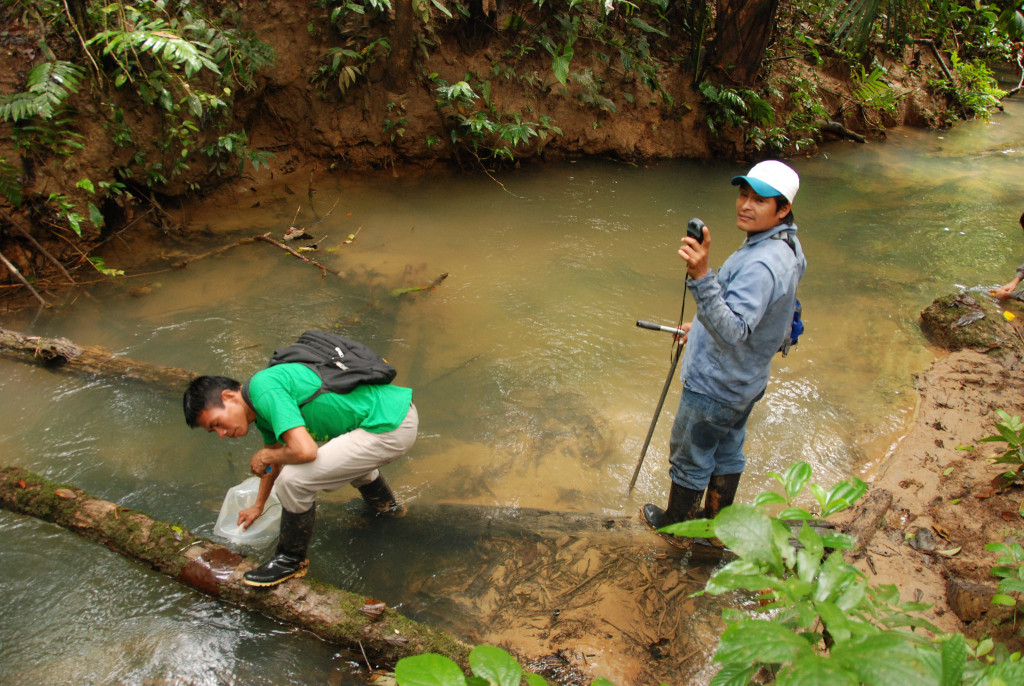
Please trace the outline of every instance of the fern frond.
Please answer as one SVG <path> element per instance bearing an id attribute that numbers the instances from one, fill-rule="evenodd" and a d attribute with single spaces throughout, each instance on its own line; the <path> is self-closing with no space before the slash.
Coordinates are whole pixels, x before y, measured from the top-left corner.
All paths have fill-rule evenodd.
<path id="1" fill-rule="evenodd" d="M 63 61 L 42 62 L 31 69 L 28 76 L 27 91 L 0 98 L 0 120 L 17 122 L 34 117 L 46 119 L 53 117 L 54 113 L 67 99 L 70 95 L 77 91 L 84 72 L 82 68 L 72 63 Z"/>
<path id="2" fill-rule="evenodd" d="M 7 162 L 5 158 L 0 158 L 0 195 L 3 195 L 12 206 L 19 207 L 22 201 L 22 187 L 18 180 L 19 170 L 15 167 Z"/>
<path id="3" fill-rule="evenodd" d="M 90 40 L 89 44 L 103 44 L 103 53 L 127 60 L 131 57 L 131 51 L 148 54 L 159 62 L 175 67 L 181 67 L 189 78 L 205 68 L 216 74 L 220 74 L 220 68 L 209 54 L 210 46 L 205 43 L 186 39 L 173 32 L 164 21 L 159 19 L 148 22 L 140 22 L 131 31 L 117 30 L 110 30 L 99 33 Z"/>

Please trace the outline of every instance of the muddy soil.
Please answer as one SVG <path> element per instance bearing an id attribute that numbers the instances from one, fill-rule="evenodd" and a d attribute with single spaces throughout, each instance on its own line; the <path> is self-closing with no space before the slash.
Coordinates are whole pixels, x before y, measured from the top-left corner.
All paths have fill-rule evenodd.
<path id="1" fill-rule="evenodd" d="M 990 573 L 997 556 L 984 547 L 996 541 L 1024 543 L 1024 489 L 1020 480 L 1003 478 L 1014 466 L 993 463 L 991 457 L 1006 451 L 1006 443 L 978 443 L 981 438 L 995 434 L 996 409 L 1024 417 L 1024 377 L 1020 374 L 1024 357 L 1024 330 L 1018 322 L 1024 314 L 1024 305 L 1016 301 L 997 301 L 980 293 L 940 298 L 922 314 L 922 327 L 936 344 L 937 361 L 917 377 L 918 404 L 912 426 L 870 478 L 870 488 L 889 490 L 894 496 L 892 509 L 878 522 L 878 531 L 856 564 L 874 585 L 896 584 L 904 601 L 922 601 L 933 605 L 924 616 L 944 632 L 961 632 L 972 638 L 990 637 L 1014 651 L 1024 648 L 1020 623 L 1011 609 L 989 604 L 998 579 Z M 965 314 L 983 312 L 984 318 L 971 324 Z M 1002 311 L 1016 315 L 1017 321 L 1007 321 Z"/>

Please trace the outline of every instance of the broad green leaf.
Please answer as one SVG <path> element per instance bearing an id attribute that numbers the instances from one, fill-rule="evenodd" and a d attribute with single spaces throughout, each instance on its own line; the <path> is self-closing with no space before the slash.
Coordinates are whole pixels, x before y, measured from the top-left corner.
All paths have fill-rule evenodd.
<path id="1" fill-rule="evenodd" d="M 807 642 L 787 628 L 775 622 L 767 620 L 749 620 L 729 626 L 723 633 L 714 660 L 718 662 L 737 662 L 749 664 L 756 662 L 769 663 L 788 663 L 803 655 L 812 654 L 813 650 Z"/>
<path id="2" fill-rule="evenodd" d="M 397 682 L 401 686 L 466 686 L 466 680 L 461 670 L 456 663 L 449 658 L 441 655 L 428 653 L 400 659 L 396 665 L 395 672 Z"/>
<path id="3" fill-rule="evenodd" d="M 992 604 L 1012 607 L 1016 606 L 1016 601 L 1014 597 L 1005 594 L 997 593 L 992 596 L 991 601 Z"/>
<path id="4" fill-rule="evenodd" d="M 798 461 L 790 466 L 786 471 L 784 477 L 784 484 L 789 501 L 794 500 L 806 484 L 812 473 L 810 465 L 804 461 Z"/>
<path id="5" fill-rule="evenodd" d="M 567 86 L 567 81 L 572 54 L 571 51 L 568 56 L 562 55 L 554 57 L 552 61 L 552 70 L 556 78 L 563 86 Z"/>
<path id="6" fill-rule="evenodd" d="M 801 508 L 787 508 L 778 514 L 778 518 L 782 520 L 793 521 L 808 521 L 814 518 L 812 514 Z"/>
<path id="7" fill-rule="evenodd" d="M 629 22 L 633 25 L 645 32 L 650 33 L 654 33 L 663 37 L 668 37 L 668 34 L 661 30 L 652 26 L 638 17 L 635 17 Z"/>
<path id="8" fill-rule="evenodd" d="M 782 495 L 771 491 L 766 491 L 758 495 L 755 499 L 753 505 L 758 506 L 772 504 L 784 504 L 786 501 Z"/>
<path id="9" fill-rule="evenodd" d="M 715 535 L 740 557 L 771 563 L 777 559 L 772 547 L 772 527 L 770 519 L 753 506 L 745 504 L 737 504 L 724 508 L 716 517 L 714 527 Z"/>
<path id="10" fill-rule="evenodd" d="M 820 567 L 814 598 L 817 602 L 833 601 L 835 594 L 839 593 L 841 589 L 847 588 L 849 583 L 854 583 L 861 577 L 856 569 L 845 561 L 841 553 L 832 553 Z"/>
<path id="11" fill-rule="evenodd" d="M 495 686 L 519 686 L 522 675 L 522 670 L 518 662 L 505 651 L 494 646 L 486 645 L 478 645 L 471 652 L 469 656 L 469 662 L 475 676 L 484 677 Z"/>
<path id="12" fill-rule="evenodd" d="M 815 602 L 815 608 L 831 635 L 837 643 L 843 643 L 850 640 L 851 634 L 850 622 L 843 610 L 831 602 Z"/>
<path id="13" fill-rule="evenodd" d="M 859 582 L 850 584 L 846 588 L 835 602 L 842 609 L 848 612 L 859 606 L 863 601 L 867 593 L 867 584 L 860 580 Z"/>
<path id="14" fill-rule="evenodd" d="M 839 661 L 847 669 L 853 670 L 864 684 L 914 684 L 921 683 L 928 672 L 915 646 L 916 638 L 901 631 L 885 631 L 866 637 L 862 640 L 834 646 L 831 652 L 832 658 Z"/>
<path id="15" fill-rule="evenodd" d="M 675 523 L 657 530 L 660 532 L 668 533 L 679 536 L 683 536 L 693 538 L 708 538 L 715 535 L 715 529 L 711 520 L 705 519 L 696 519 Z"/>
<path id="16" fill-rule="evenodd" d="M 963 634 L 956 634 L 942 643 L 941 651 L 942 661 L 941 686 L 958 686 L 962 683 L 967 659 L 967 646 Z"/>
<path id="17" fill-rule="evenodd" d="M 810 582 L 816 577 L 821 561 L 824 549 L 820 535 L 811 527 L 804 523 L 798 535 L 798 540 L 802 546 L 797 552 L 797 572 L 800 579 L 805 582 Z"/>
<path id="18" fill-rule="evenodd" d="M 105 218 L 98 208 L 91 202 L 88 202 L 88 209 L 91 223 L 98 229 L 102 229 L 105 224 Z"/>
<path id="19" fill-rule="evenodd" d="M 747 686 L 750 682 L 758 667 L 745 662 L 743 663 L 726 663 L 711 681 L 709 686 Z"/>
<path id="20" fill-rule="evenodd" d="M 549 686 L 548 682 L 544 678 L 537 674 L 528 673 L 524 676 L 528 686 Z"/>
<path id="21" fill-rule="evenodd" d="M 722 569 L 713 575 L 705 585 L 705 591 L 713 595 L 741 589 L 755 591 L 768 588 L 779 589 L 784 585 L 775 577 L 758 573 L 747 573 L 726 569 Z"/>
<path id="22" fill-rule="evenodd" d="M 821 655 L 811 653 L 801 657 L 791 665 L 785 668 L 779 673 L 775 682 L 777 686 L 857 686 L 859 681 L 854 673 L 835 661 Z"/>
<path id="23" fill-rule="evenodd" d="M 856 541 L 852 535 L 840 533 L 827 533 L 822 536 L 822 541 L 825 547 L 835 550 L 844 550 L 853 549 L 856 545 Z"/>

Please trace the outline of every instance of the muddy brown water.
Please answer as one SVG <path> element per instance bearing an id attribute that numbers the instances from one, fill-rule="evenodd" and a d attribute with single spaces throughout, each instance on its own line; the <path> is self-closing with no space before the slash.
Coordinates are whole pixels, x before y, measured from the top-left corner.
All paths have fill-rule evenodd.
<path id="1" fill-rule="evenodd" d="M 413 387 L 421 418 L 421 436 L 412 452 L 385 472 L 411 513 L 398 526 L 342 527 L 330 514 L 348 506 L 354 491 L 325 496 L 312 552 L 311 576 L 375 598 L 469 639 L 505 643 L 548 665 L 571 660 L 620 684 L 707 682 L 723 600 L 693 597 L 712 567 L 674 554 L 647 534 L 532 530 L 498 535 L 479 528 L 481 507 L 510 519 L 532 507 L 612 519 L 632 516 L 644 502 L 663 503 L 667 493 L 667 437 L 680 389 L 674 382 L 635 490 L 625 493 L 669 363 L 669 336 L 635 328 L 637 318 L 673 324 L 679 315 L 683 273 L 675 250 L 687 219 L 698 215 L 709 225 L 715 266 L 739 244 L 729 179 L 747 167 L 728 163 L 669 162 L 640 167 L 590 161 L 519 170 L 494 181 L 466 176 L 319 178 L 309 199 L 304 178 L 253 194 L 240 183 L 236 201 L 192 209 L 194 233 L 176 254 L 200 253 L 267 230 L 278 238 L 294 219 L 320 241 L 315 257 L 343 274 L 326 275 L 266 244 L 248 244 L 175 270 L 104 284 L 61 310 L 10 315 L 2 326 L 102 346 L 128 357 L 242 378 L 258 369 L 272 349 L 308 328 L 341 328 L 385 353 L 400 371 L 396 382 Z M 750 500 L 793 460 L 808 460 L 819 484 L 870 473 L 902 433 L 914 407 L 913 378 L 933 357 L 917 330 L 917 315 L 932 299 L 953 289 L 1004 283 L 1024 256 L 1019 173 L 1024 147 L 1024 107 L 1010 101 L 1006 113 L 947 132 L 895 130 L 884 143 L 836 144 L 814 158 L 792 161 L 803 181 L 795 212 L 810 265 L 800 290 L 808 330 L 788 358 L 776 360 L 768 394 L 752 415 L 741 500 Z M 328 645 L 236 608 L 223 606 L 47 524 L 0 511 L 0 683 L 358 683 L 359 663 Z M 114 380 L 71 377 L 0 359 L 3 460 L 210 536 L 223 492 L 246 477 L 247 456 L 258 446 L 256 435 L 228 442 L 185 428 L 178 400 Z M 418 507 L 457 506 L 445 520 L 416 521 Z M 444 272 L 449 276 L 435 289 L 394 296 L 394 290 L 428 285 Z"/>

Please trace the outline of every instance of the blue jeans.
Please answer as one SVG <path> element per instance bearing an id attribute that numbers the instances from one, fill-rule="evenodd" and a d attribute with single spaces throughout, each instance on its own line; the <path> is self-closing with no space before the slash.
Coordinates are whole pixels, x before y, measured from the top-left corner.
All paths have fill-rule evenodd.
<path id="1" fill-rule="evenodd" d="M 685 488 L 703 491 L 713 475 L 741 474 L 745 468 L 745 456 L 743 452 L 748 417 L 755 403 L 763 397 L 764 391 L 748 403 L 742 404 L 723 403 L 688 389 L 685 384 L 671 432 L 670 443 L 670 476 L 673 482 Z"/>

